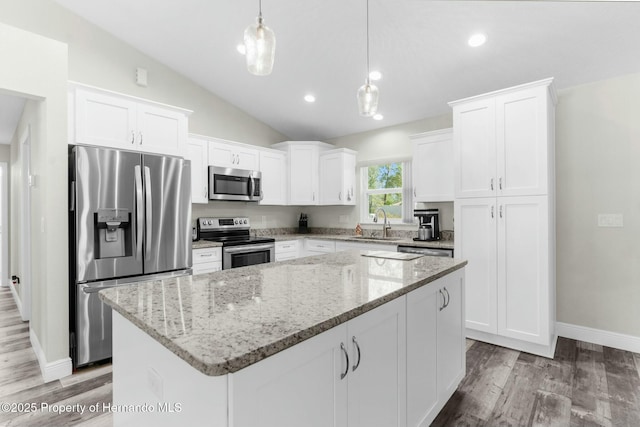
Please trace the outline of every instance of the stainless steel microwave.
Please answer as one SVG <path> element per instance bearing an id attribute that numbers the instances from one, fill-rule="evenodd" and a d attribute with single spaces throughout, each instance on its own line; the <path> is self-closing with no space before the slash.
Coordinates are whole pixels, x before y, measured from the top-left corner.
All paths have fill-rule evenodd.
<path id="1" fill-rule="evenodd" d="M 251 201 L 258 201 L 262 200 L 261 182 L 261 172 L 258 171 L 208 166 L 209 200 Z"/>

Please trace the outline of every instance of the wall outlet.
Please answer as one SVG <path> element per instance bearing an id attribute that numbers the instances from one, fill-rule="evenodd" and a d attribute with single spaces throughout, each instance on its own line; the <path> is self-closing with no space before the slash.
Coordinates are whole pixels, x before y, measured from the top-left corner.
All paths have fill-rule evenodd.
<path id="1" fill-rule="evenodd" d="M 598 227 L 623 227 L 623 214 L 598 214 Z"/>
<path id="2" fill-rule="evenodd" d="M 340 215 L 339 218 L 339 223 L 346 224 L 349 222 L 349 216 L 347 215 Z"/>

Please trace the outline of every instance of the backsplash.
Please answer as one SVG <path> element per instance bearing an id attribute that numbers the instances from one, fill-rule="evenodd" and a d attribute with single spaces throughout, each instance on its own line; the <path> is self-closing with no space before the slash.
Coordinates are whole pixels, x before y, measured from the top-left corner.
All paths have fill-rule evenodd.
<path id="1" fill-rule="evenodd" d="M 256 236 L 261 237 L 288 234 L 298 234 L 298 227 L 282 227 L 280 228 L 274 228 L 252 229 L 252 233 Z M 355 235 L 355 229 L 338 228 L 310 227 L 308 234 L 325 235 Z M 396 230 L 392 229 L 388 231 L 389 237 L 394 237 L 406 239 L 410 239 L 417 236 L 417 230 Z M 454 237 L 454 232 L 450 230 L 441 230 L 441 240 L 453 241 Z M 363 227 L 367 232 L 374 231 L 380 231 L 378 227 Z"/>

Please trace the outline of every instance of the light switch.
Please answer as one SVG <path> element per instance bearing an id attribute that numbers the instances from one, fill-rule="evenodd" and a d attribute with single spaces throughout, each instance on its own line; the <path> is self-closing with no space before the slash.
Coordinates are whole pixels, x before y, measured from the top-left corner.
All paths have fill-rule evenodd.
<path id="1" fill-rule="evenodd" d="M 623 227 L 623 214 L 598 214 L 598 227 Z"/>

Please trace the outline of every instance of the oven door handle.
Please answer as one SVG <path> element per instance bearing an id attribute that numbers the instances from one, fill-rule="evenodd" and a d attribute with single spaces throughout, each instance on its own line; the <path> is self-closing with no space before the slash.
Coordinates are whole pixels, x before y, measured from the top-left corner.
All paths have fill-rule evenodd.
<path id="1" fill-rule="evenodd" d="M 265 250 L 270 250 L 275 248 L 275 244 L 266 244 L 262 245 L 245 245 L 237 247 L 223 248 L 223 251 L 230 254 L 239 253 L 246 253 Z"/>

